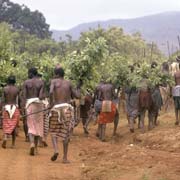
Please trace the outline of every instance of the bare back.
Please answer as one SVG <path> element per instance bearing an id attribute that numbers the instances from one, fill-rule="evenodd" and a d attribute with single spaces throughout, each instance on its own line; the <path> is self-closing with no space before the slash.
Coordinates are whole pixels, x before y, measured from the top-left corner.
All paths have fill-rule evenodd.
<path id="1" fill-rule="evenodd" d="M 55 104 L 53 105 L 64 103 L 70 103 L 71 99 L 75 97 L 78 98 L 79 98 L 79 95 L 74 91 L 70 82 L 71 81 L 65 80 L 62 78 L 56 78 L 51 81 L 50 92 L 50 98 L 51 104 Z"/>
<path id="2" fill-rule="evenodd" d="M 16 86 L 12 85 L 8 85 L 4 88 L 3 95 L 3 102 L 5 105 L 8 104 L 15 104 L 13 105 L 17 104 L 17 99 L 19 92 L 18 88 Z"/>
<path id="3" fill-rule="evenodd" d="M 174 75 L 176 85 L 180 85 L 180 71 L 177 71 Z"/>
<path id="4" fill-rule="evenodd" d="M 113 100 L 113 99 L 115 95 L 114 88 L 112 84 L 103 84 L 102 86 L 101 84 L 100 93 L 101 100 Z"/>
<path id="5" fill-rule="evenodd" d="M 38 97 L 38 98 L 43 99 L 44 95 L 44 83 L 41 79 L 34 77 L 34 78 L 26 80 L 24 84 L 23 91 L 24 97 L 27 99 Z"/>
<path id="6" fill-rule="evenodd" d="M 96 99 L 100 99 L 100 93 L 101 85 L 104 83 L 99 83 L 95 90 L 94 95 L 94 102 L 95 100 Z"/>

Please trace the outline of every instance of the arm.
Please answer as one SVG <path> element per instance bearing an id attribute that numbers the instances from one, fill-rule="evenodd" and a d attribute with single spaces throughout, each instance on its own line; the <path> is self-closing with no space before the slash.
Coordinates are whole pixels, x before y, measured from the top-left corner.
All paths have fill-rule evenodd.
<path id="1" fill-rule="evenodd" d="M 45 86 L 43 81 L 42 80 L 42 85 L 39 93 L 39 97 L 41 100 L 45 98 Z"/>
<path id="2" fill-rule="evenodd" d="M 97 98 L 97 87 L 94 92 L 93 98 L 93 102 L 92 102 L 94 106 L 95 101 Z"/>
<path id="3" fill-rule="evenodd" d="M 116 99 L 117 97 L 117 95 L 116 95 L 114 86 L 112 84 L 112 99 Z"/>
<path id="4" fill-rule="evenodd" d="M 53 107 L 54 100 L 53 99 L 54 85 L 53 79 L 52 81 L 51 79 L 50 88 L 49 94 L 50 102 L 50 107 Z"/>
<path id="5" fill-rule="evenodd" d="M 2 108 L 5 104 L 5 93 L 3 88 L 2 96 L 1 107 L 1 111 L 2 109 Z"/>
<path id="6" fill-rule="evenodd" d="M 16 104 L 19 106 L 17 107 L 21 107 L 20 104 L 20 92 L 18 88 L 17 87 L 17 91 Z"/>
<path id="7" fill-rule="evenodd" d="M 73 89 L 72 84 L 70 84 L 71 97 L 72 99 L 75 98 L 79 99 L 81 96 L 81 92 L 80 87 L 74 88 Z"/>
<path id="8" fill-rule="evenodd" d="M 26 108 L 25 107 L 27 96 L 26 82 L 25 84 L 24 82 L 22 89 L 21 102 L 22 100 L 21 105 L 22 103 L 22 108 Z"/>

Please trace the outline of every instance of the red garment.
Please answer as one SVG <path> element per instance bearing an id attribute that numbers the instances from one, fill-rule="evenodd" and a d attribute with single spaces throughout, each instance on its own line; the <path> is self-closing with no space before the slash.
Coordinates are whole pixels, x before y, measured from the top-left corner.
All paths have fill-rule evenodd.
<path id="1" fill-rule="evenodd" d="M 113 103 L 111 103 L 111 112 L 100 112 L 100 114 L 98 116 L 98 123 L 101 124 L 112 123 L 114 120 L 116 112 L 116 105 Z"/>
<path id="2" fill-rule="evenodd" d="M 20 116 L 20 112 L 18 108 L 17 107 L 14 113 L 12 118 L 10 120 L 9 114 L 8 112 L 4 110 L 3 113 L 3 132 L 6 134 L 11 134 L 13 131 L 17 126 L 19 122 Z"/>
<path id="3" fill-rule="evenodd" d="M 152 106 L 152 100 L 151 93 L 148 89 L 147 91 L 140 90 L 139 97 L 139 104 L 140 110 L 141 108 L 150 109 Z"/>

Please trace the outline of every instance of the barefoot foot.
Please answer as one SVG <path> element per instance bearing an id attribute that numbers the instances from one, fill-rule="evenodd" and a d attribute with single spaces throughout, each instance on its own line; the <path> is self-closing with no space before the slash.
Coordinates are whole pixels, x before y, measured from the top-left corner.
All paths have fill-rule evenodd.
<path id="1" fill-rule="evenodd" d="M 6 149 L 6 141 L 4 140 L 2 144 L 2 148 Z"/>
<path id="2" fill-rule="evenodd" d="M 35 149 L 36 148 L 32 147 L 30 149 L 30 155 L 33 156 L 35 155 Z"/>
<path id="3" fill-rule="evenodd" d="M 60 153 L 53 153 L 55 154 L 51 157 L 51 161 L 55 161 L 57 158 L 59 154 Z"/>
<path id="4" fill-rule="evenodd" d="M 69 164 L 70 162 L 70 161 L 64 158 L 63 159 L 62 163 L 65 164 Z"/>

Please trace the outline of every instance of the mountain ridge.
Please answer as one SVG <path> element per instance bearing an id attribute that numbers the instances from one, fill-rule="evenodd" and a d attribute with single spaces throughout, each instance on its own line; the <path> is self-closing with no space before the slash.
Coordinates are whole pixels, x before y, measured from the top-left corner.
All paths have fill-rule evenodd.
<path id="1" fill-rule="evenodd" d="M 144 39 L 148 42 L 152 42 L 156 43 L 162 52 L 164 52 L 167 56 L 167 54 L 172 53 L 171 54 L 178 49 L 179 49 L 179 45 L 178 43 L 177 36 L 180 35 L 180 21 L 177 20 L 180 19 L 180 11 L 169 11 L 171 12 L 166 12 L 150 15 L 135 18 L 127 19 L 112 19 L 100 21 L 96 21 L 84 23 L 78 25 L 73 27 L 68 30 L 52 30 L 53 33 L 51 37 L 57 41 L 60 40 L 60 36 L 62 40 L 66 40 L 66 34 L 70 34 L 71 35 L 73 40 L 77 40 L 80 36 L 80 33 L 83 32 L 88 31 L 91 27 L 91 29 L 95 29 L 99 26 L 100 26 L 105 29 L 115 26 L 123 28 L 124 32 L 130 34 L 137 32 L 141 33 L 143 39 Z M 167 45 L 169 42 L 169 53 Z"/>

